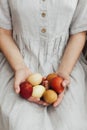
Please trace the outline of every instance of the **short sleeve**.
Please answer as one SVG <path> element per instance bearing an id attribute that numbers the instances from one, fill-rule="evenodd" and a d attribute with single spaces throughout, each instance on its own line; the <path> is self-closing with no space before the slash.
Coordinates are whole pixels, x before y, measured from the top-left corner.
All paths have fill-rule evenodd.
<path id="1" fill-rule="evenodd" d="M 87 0 L 78 0 L 78 3 L 73 17 L 72 20 L 70 28 L 70 34 L 73 34 L 85 31 L 87 31 Z"/>
<path id="2" fill-rule="evenodd" d="M 11 20 L 10 11 L 9 7 L 8 0 L 0 0 L 0 27 L 6 29 L 11 30 L 12 28 Z"/>

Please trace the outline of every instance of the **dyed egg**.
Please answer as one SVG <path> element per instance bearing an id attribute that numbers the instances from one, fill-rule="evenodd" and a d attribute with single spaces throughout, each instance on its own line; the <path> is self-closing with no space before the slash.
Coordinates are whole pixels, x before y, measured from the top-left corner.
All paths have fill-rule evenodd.
<path id="1" fill-rule="evenodd" d="M 43 95 L 43 97 L 44 101 L 50 104 L 54 103 L 57 99 L 58 97 L 57 93 L 53 90 L 49 89 L 50 90 L 45 91 Z"/>
<path id="2" fill-rule="evenodd" d="M 64 90 L 64 88 L 62 84 L 63 80 L 64 79 L 58 76 L 54 78 L 53 78 L 50 85 L 51 85 L 51 88 L 59 94 L 63 92 Z"/>
<path id="3" fill-rule="evenodd" d="M 45 87 L 41 85 L 37 85 L 33 87 L 33 91 L 32 96 L 34 97 L 41 98 L 46 89 L 45 88 Z"/>
<path id="4" fill-rule="evenodd" d="M 20 93 L 21 97 L 26 98 L 24 99 L 29 99 L 27 98 L 31 97 L 33 91 L 33 87 L 32 86 L 29 82 L 26 81 L 20 84 Z"/>
<path id="5" fill-rule="evenodd" d="M 47 78 L 49 84 L 49 86 L 53 78 L 57 77 L 57 74 L 56 73 L 52 73 L 48 75 Z"/>
<path id="6" fill-rule="evenodd" d="M 42 75 L 38 73 L 33 73 L 35 74 L 31 74 L 28 78 L 27 81 L 29 82 L 34 86 L 39 85 L 42 81 Z"/>

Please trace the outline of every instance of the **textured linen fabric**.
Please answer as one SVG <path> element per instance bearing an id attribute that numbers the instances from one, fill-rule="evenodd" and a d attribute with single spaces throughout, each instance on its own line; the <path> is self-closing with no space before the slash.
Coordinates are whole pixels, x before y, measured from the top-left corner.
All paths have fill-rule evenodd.
<path id="1" fill-rule="evenodd" d="M 13 29 L 13 37 L 23 57 L 25 62 L 32 72 L 40 72 L 44 76 L 57 70 L 58 66 L 61 61 L 61 57 L 67 44 L 70 34 L 74 34 L 79 32 L 87 30 L 87 0 L 30 0 L 0 0 L 0 27 L 9 30 Z M 16 95 L 13 89 L 14 79 L 14 74 L 4 55 L 0 51 L 0 130 L 58 130 L 87 130 L 87 94 L 86 75 L 85 71 L 86 67 L 81 57 L 78 61 L 73 70 L 71 74 L 71 83 L 69 89 L 66 93 L 62 102 L 58 107 L 54 108 L 52 106 L 48 107 L 44 107 L 27 101 L 23 99 L 18 95 Z M 42 12 L 47 14 L 43 17 Z"/>

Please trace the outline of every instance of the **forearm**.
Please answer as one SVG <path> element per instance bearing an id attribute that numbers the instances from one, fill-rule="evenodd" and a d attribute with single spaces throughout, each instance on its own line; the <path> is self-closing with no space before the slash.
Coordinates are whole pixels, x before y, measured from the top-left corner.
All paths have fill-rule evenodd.
<path id="1" fill-rule="evenodd" d="M 73 68 L 75 65 L 80 55 L 80 53 L 81 53 L 85 43 L 86 37 L 86 33 L 84 32 L 82 33 L 76 34 L 71 36 L 69 40 L 68 44 L 66 48 L 63 56 L 60 64 L 58 70 L 58 72 L 68 74 L 68 75 L 72 72 Z"/>
<path id="2" fill-rule="evenodd" d="M 7 31 L 7 30 L 0 29 L 0 49 L 4 54 L 10 64 L 14 71 L 16 71 L 16 70 L 25 66 L 23 59 L 14 41 L 12 37 L 11 31 Z"/>

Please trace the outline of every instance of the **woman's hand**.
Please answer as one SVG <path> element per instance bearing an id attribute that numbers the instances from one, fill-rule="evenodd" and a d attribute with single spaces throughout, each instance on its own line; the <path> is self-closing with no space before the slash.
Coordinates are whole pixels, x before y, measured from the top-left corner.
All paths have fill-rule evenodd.
<path id="1" fill-rule="evenodd" d="M 41 105 L 46 106 L 50 105 L 49 104 L 39 98 L 33 97 L 32 96 L 27 100 L 30 102 L 31 102 Z"/>
<path id="2" fill-rule="evenodd" d="M 42 85 L 47 89 L 45 90 L 49 89 L 48 81 L 45 76 L 44 78 L 43 76 Z"/>
<path id="3" fill-rule="evenodd" d="M 32 75 L 32 72 L 28 69 L 30 68 L 24 67 L 22 68 L 20 68 L 15 71 L 15 75 L 14 88 L 16 93 L 19 94 L 20 92 L 20 84 L 26 80 L 31 73 Z"/>
<path id="4" fill-rule="evenodd" d="M 20 84 L 25 81 L 28 77 L 28 76 L 32 74 L 32 72 L 28 69 L 30 68 L 24 67 L 20 69 L 18 69 L 15 73 L 15 77 L 14 88 L 16 93 L 19 94 L 20 92 Z M 30 96 L 32 97 L 28 98 L 28 101 L 41 105 L 45 106 L 49 105 L 47 103 L 41 100 L 39 99 L 41 98 L 37 98 Z"/>
<path id="5" fill-rule="evenodd" d="M 35 103 L 40 104 L 38 105 L 48 106 L 49 104 L 39 98 L 31 97 L 28 99 L 31 103 L 33 101 Z M 48 89 L 48 82 L 46 78 L 47 77 L 43 77 L 42 81 L 42 85 L 47 89 Z"/>
<path id="6" fill-rule="evenodd" d="M 56 107 L 62 102 L 64 95 L 64 94 L 66 90 L 69 86 L 70 82 L 70 78 L 68 74 L 64 74 L 60 72 L 56 73 L 58 74 L 58 76 L 62 77 L 64 79 L 62 83 L 63 87 L 65 88 L 63 92 L 59 95 L 57 101 L 53 103 L 53 106 Z"/>
<path id="7" fill-rule="evenodd" d="M 46 106 L 50 105 L 49 104 L 39 98 L 31 97 L 28 99 L 28 101 L 33 102 L 40 105 Z M 42 81 L 42 85 L 45 86 L 46 89 L 48 89 L 48 80 L 47 82 L 46 77 L 43 77 Z"/>
<path id="8" fill-rule="evenodd" d="M 66 74 L 58 72 L 57 75 L 63 78 L 64 79 L 62 83 L 63 87 L 65 88 L 63 92 L 59 95 L 57 101 L 53 103 L 53 106 L 56 107 L 62 102 L 64 95 L 64 94 L 70 83 L 70 78 L 68 74 Z M 50 89 L 49 88 L 48 82 L 45 76 L 43 79 L 42 85 L 46 87 L 46 89 Z M 47 104 L 48 107 L 50 104 Z"/>

